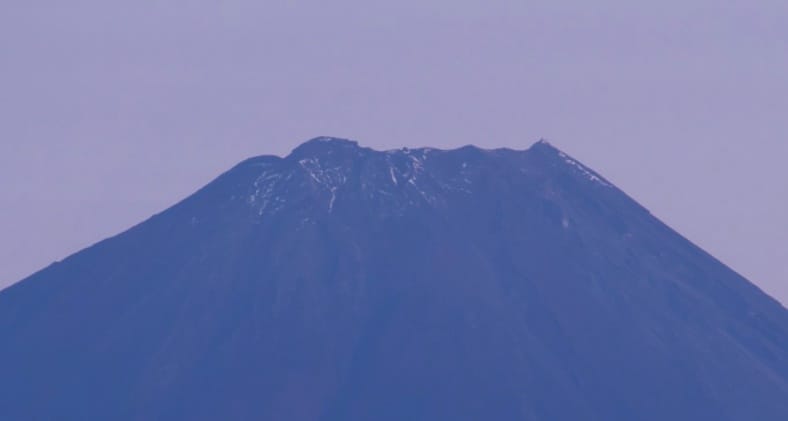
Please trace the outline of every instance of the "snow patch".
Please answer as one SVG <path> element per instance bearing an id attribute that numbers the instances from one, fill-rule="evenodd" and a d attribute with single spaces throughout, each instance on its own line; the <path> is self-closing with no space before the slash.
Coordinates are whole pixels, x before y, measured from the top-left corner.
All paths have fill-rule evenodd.
<path id="1" fill-rule="evenodd" d="M 566 154 L 559 151 L 559 156 L 567 163 L 579 171 L 583 175 L 590 180 L 598 183 L 602 185 L 607 187 L 611 187 L 610 183 L 603 179 L 597 174 L 580 163 Z M 543 143 L 547 143 L 546 141 Z"/>
<path id="2" fill-rule="evenodd" d="M 331 194 L 331 197 L 329 203 L 329 213 L 333 211 L 333 207 L 336 199 L 336 193 L 337 187 L 332 187 L 330 190 Z"/>
<path id="3" fill-rule="evenodd" d="M 264 172 L 253 182 L 253 190 L 247 200 L 249 204 L 256 207 L 258 215 L 262 215 L 268 210 L 275 212 L 281 209 L 284 199 L 274 196 L 275 190 L 277 186 L 281 181 L 282 175 L 276 172 Z"/>
<path id="4" fill-rule="evenodd" d="M 317 188 L 327 191 L 329 195 L 327 207 L 329 212 L 332 212 L 336 199 L 338 189 L 347 182 L 347 176 L 348 169 L 340 165 L 334 166 L 326 166 L 322 164 L 318 158 L 307 158 L 299 160 L 299 164 L 304 171 L 308 174 Z"/>

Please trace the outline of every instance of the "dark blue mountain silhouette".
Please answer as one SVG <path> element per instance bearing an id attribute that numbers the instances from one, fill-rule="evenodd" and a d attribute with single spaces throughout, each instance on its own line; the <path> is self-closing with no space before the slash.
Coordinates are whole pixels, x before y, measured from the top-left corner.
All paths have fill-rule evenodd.
<path id="1" fill-rule="evenodd" d="M 524 151 L 465 147 L 454 150 L 419 149 L 378 152 L 341 139 L 319 138 L 303 144 L 286 157 L 262 156 L 246 160 L 180 203 L 129 230 L 52 265 L 0 293 L 0 420 L 521 420 L 788 420 L 788 311 L 756 287 L 676 233 L 602 177 L 544 141 Z"/>

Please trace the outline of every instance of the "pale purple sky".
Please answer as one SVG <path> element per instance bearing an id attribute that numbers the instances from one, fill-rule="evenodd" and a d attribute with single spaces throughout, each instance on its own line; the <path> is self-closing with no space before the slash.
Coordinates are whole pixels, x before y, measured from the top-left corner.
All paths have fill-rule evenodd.
<path id="1" fill-rule="evenodd" d="M 453 147 L 471 143 L 484 147 L 527 147 L 542 136 L 605 175 L 662 219 L 782 301 L 788 302 L 788 81 L 788 3 L 780 1 L 670 0 L 651 2 L 405 0 L 381 2 L 356 0 L 324 1 L 197 0 L 188 2 L 83 0 L 4 0 L 0 6 L 0 178 L 0 287 L 140 221 L 179 200 L 245 157 L 262 154 L 285 154 L 297 144 L 318 134 L 348 137 L 375 148 L 414 146 Z"/>

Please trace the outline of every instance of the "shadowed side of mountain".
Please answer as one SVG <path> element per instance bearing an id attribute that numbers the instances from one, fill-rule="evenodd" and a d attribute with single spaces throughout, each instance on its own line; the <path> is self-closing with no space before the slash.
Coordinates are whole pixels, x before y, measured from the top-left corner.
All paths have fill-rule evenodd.
<path id="1" fill-rule="evenodd" d="M 406 419 L 603 420 L 788 419 L 788 315 L 783 307 L 746 280 L 666 226 L 595 171 L 544 141 L 525 150 L 464 148 L 449 150 L 423 148 L 376 151 L 346 140 L 323 137 L 306 142 L 286 157 L 260 156 L 242 162 L 178 204 L 123 233 L 77 253 L 0 292 L 0 419 L 264 419 L 323 420 Z"/>

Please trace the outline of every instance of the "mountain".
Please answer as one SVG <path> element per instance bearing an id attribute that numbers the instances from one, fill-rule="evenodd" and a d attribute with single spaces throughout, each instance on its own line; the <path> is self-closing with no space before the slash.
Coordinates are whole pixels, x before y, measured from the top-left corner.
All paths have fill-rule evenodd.
<path id="1" fill-rule="evenodd" d="M 669 228 L 596 172 L 543 141 L 526 150 L 464 148 L 376 151 L 342 139 L 318 138 L 302 144 L 287 157 L 261 156 L 242 162 L 182 202 L 123 233 L 81 251 L 0 292 L 0 420 L 245 420 L 788 420 L 788 311 L 759 289 Z"/>

